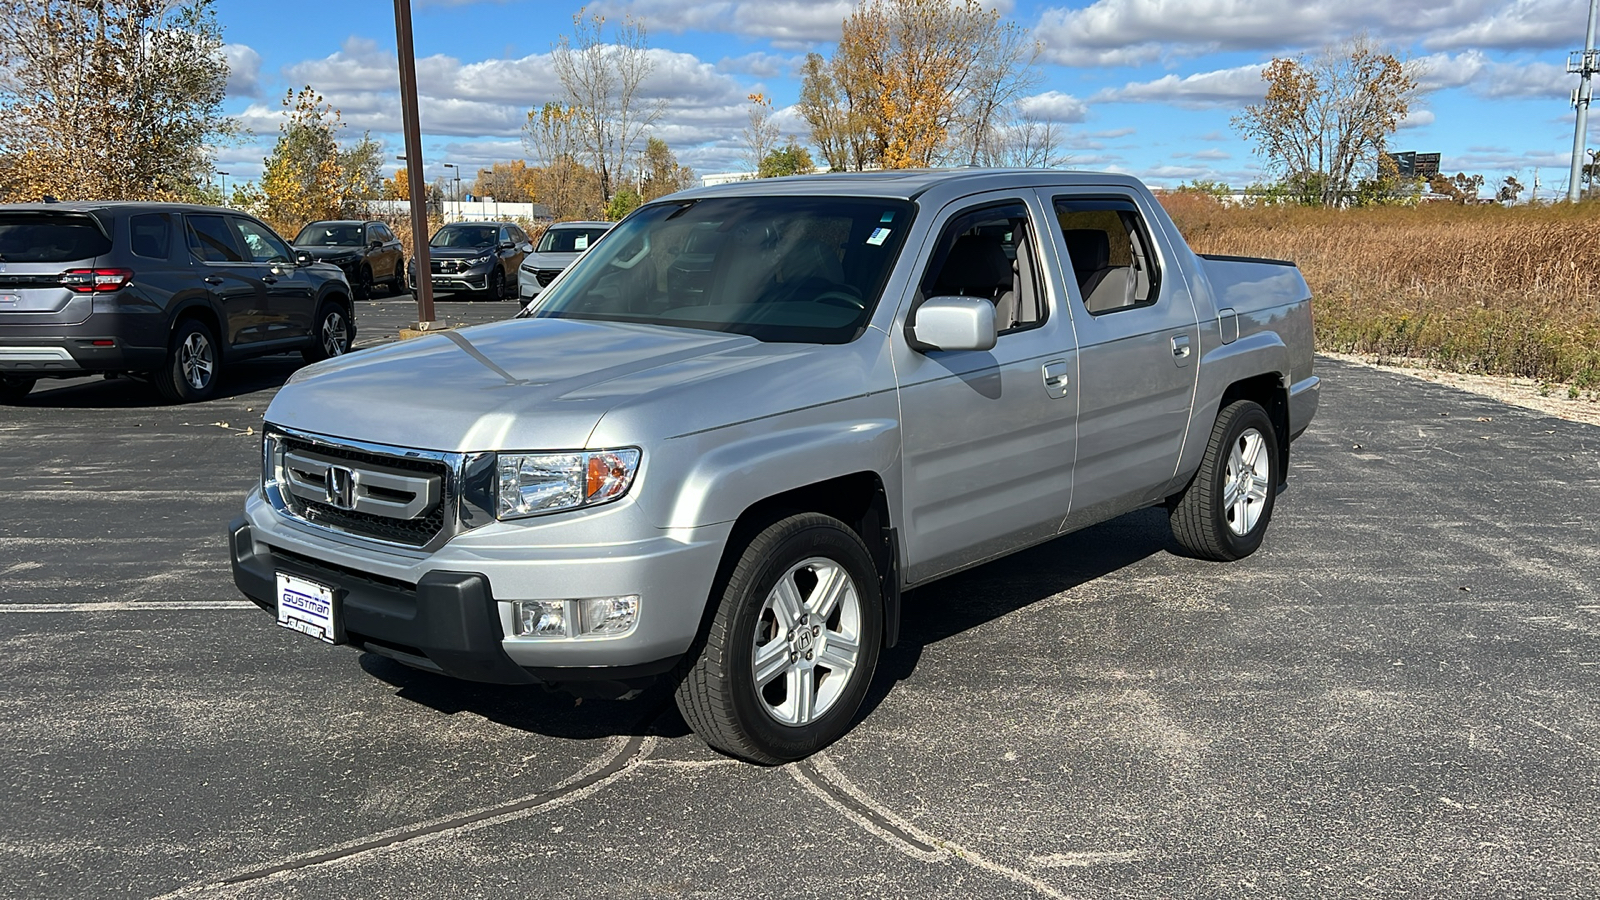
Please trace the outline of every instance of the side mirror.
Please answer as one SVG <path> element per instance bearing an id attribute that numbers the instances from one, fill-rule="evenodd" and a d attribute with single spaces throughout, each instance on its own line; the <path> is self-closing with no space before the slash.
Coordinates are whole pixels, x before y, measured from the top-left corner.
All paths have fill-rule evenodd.
<path id="1" fill-rule="evenodd" d="M 312 265 L 313 258 L 309 251 L 297 249 L 294 252 L 295 266 L 302 267 Z"/>
<path id="2" fill-rule="evenodd" d="M 375 238 L 370 241 L 368 245 L 370 249 L 380 249 L 383 245 L 383 241 L 379 239 Z"/>
<path id="3" fill-rule="evenodd" d="M 993 348 L 996 343 L 995 305 L 985 298 L 957 296 L 943 296 L 928 299 L 915 310 L 915 323 L 909 330 L 914 346 L 919 350 L 960 350 L 985 351 Z"/>
<path id="4" fill-rule="evenodd" d="M 499 245 L 500 249 L 513 249 L 515 246 L 515 242 L 508 240 L 502 241 Z"/>

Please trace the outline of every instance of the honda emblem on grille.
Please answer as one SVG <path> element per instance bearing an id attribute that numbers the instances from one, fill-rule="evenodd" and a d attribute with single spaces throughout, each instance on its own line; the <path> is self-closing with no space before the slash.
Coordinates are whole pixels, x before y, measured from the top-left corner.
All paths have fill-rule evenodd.
<path id="1" fill-rule="evenodd" d="M 354 510 L 355 490 L 357 479 L 355 472 L 348 468 L 337 466 L 330 466 L 326 471 L 325 489 L 327 502 L 334 507 L 345 510 Z"/>

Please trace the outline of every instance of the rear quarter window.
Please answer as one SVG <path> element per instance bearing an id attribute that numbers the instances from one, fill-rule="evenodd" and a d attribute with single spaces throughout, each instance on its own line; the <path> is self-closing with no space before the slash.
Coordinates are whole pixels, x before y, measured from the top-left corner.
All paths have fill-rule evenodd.
<path id="1" fill-rule="evenodd" d="M 85 214 L 23 213 L 0 213 L 0 262 L 20 263 L 25 262 L 59 263 L 89 260 L 110 252 L 111 242 L 96 220 Z"/>
<path id="2" fill-rule="evenodd" d="M 171 245 L 172 227 L 171 216 L 165 213 L 136 215 L 129 218 L 130 249 L 134 255 L 147 258 L 163 260 L 168 259 Z"/>

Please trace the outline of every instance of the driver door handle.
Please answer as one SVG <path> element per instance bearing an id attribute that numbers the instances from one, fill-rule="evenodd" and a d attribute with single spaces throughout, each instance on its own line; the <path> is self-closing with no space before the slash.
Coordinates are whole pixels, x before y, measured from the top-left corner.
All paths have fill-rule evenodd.
<path id="1" fill-rule="evenodd" d="M 278 279 L 276 276 L 270 274 L 262 276 L 262 281 L 268 284 L 273 284 L 277 283 Z"/>
<path id="2" fill-rule="evenodd" d="M 214 275 L 206 277 L 203 279 L 205 283 L 213 285 L 221 285 L 225 279 L 220 276 Z"/>

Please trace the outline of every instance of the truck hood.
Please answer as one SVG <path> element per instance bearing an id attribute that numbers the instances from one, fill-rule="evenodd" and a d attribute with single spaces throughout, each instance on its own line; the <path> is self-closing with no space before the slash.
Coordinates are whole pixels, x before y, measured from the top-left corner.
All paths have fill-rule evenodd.
<path id="1" fill-rule="evenodd" d="M 266 413 L 267 422 L 330 436 L 410 448 L 452 452 L 521 449 L 576 449 L 585 447 L 600 418 L 611 408 L 659 390 L 682 390 L 687 382 L 747 370 L 762 360 L 794 355 L 796 345 L 765 345 L 747 336 L 678 328 L 531 317 L 436 334 L 351 354 L 300 370 L 276 396 Z"/>

